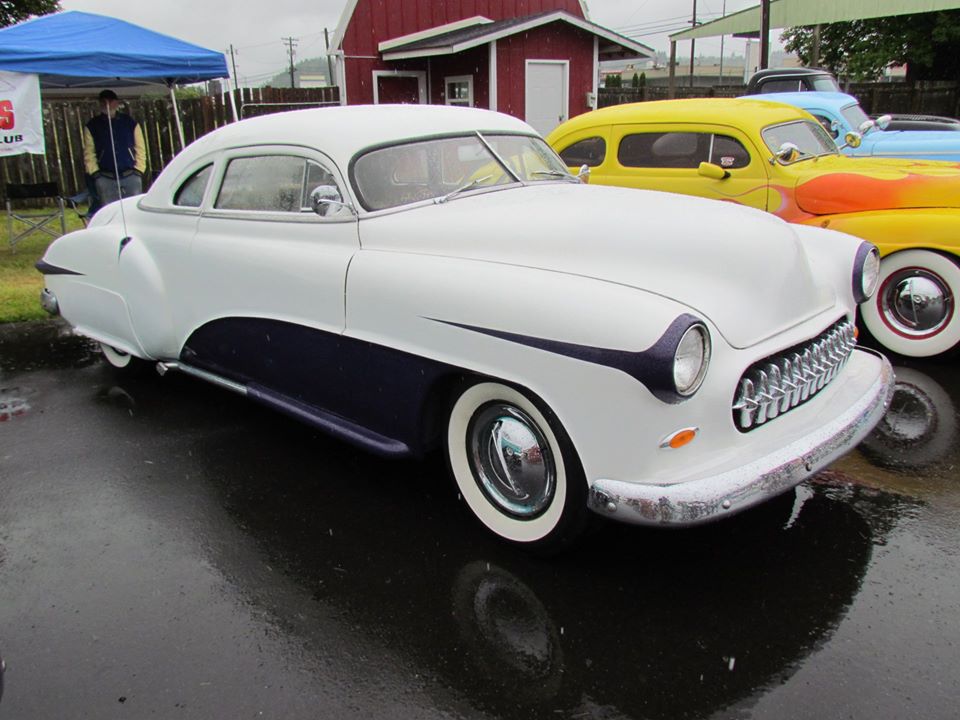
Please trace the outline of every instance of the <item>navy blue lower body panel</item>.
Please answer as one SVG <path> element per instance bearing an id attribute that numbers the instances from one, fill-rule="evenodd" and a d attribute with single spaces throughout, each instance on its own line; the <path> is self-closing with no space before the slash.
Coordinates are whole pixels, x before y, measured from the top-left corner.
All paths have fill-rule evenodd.
<path id="1" fill-rule="evenodd" d="M 295 324 L 266 319 L 237 317 L 215 320 L 194 331 L 184 346 L 180 361 L 246 386 L 250 396 L 381 455 L 421 455 L 438 433 L 437 418 L 430 416 L 431 394 L 442 391 L 461 375 L 461 369 L 375 344 Z"/>

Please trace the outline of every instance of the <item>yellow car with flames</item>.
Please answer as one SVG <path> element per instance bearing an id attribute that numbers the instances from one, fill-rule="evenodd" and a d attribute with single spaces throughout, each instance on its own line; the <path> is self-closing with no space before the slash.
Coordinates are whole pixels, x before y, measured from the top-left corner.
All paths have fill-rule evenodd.
<path id="1" fill-rule="evenodd" d="M 882 255 L 880 287 L 872 300 L 860 306 L 864 325 L 882 346 L 903 356 L 922 357 L 941 355 L 960 348 L 960 319 L 955 296 L 960 286 L 960 165 L 954 163 L 841 156 L 835 142 L 814 117 L 796 107 L 761 100 L 739 99 L 691 99 L 619 105 L 584 114 L 559 125 L 546 139 L 574 172 L 588 165 L 590 183 L 676 192 L 733 202 L 773 213 L 787 221 L 824 227 L 856 235 L 877 245 Z M 846 142 L 857 143 L 860 138 L 852 132 Z"/>

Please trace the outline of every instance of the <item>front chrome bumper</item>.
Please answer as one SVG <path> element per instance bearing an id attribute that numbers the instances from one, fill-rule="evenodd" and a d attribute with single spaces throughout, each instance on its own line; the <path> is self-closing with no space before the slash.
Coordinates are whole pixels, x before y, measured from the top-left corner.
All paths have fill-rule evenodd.
<path id="1" fill-rule="evenodd" d="M 859 444 L 879 422 L 888 408 L 894 387 L 894 372 L 888 360 L 880 355 L 880 371 L 874 381 L 858 400 L 815 433 L 806 435 L 772 453 L 720 474 L 671 485 L 656 485 L 605 479 L 596 480 L 591 486 L 588 503 L 592 510 L 616 520 L 633 524 L 689 526 L 710 522 L 735 513 L 783 493 L 817 472 Z"/>

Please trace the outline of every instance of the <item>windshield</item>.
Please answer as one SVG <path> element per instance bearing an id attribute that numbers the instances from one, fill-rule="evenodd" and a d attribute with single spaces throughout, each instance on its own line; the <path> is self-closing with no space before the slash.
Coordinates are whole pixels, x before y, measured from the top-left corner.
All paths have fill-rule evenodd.
<path id="1" fill-rule="evenodd" d="M 841 113 L 852 129 L 858 131 L 861 124 L 869 119 L 867 115 L 858 104 L 852 104 L 842 108 Z"/>
<path id="2" fill-rule="evenodd" d="M 811 77 L 814 92 L 815 91 L 830 92 L 840 92 L 841 90 L 835 78 L 829 75 L 820 75 Z"/>
<path id="3" fill-rule="evenodd" d="M 792 143 L 799 149 L 798 161 L 824 155 L 835 155 L 838 151 L 835 143 L 818 122 L 807 120 L 801 120 L 783 124 L 771 126 L 764 129 L 761 134 L 765 143 L 771 152 L 775 155 L 784 143 Z"/>
<path id="4" fill-rule="evenodd" d="M 418 141 L 371 150 L 354 161 L 351 175 L 355 191 L 362 206 L 370 212 L 431 199 L 441 201 L 472 190 L 520 182 L 527 183 L 573 179 L 560 159 L 540 137 L 517 135 L 482 135 L 476 133 L 469 135 Z"/>

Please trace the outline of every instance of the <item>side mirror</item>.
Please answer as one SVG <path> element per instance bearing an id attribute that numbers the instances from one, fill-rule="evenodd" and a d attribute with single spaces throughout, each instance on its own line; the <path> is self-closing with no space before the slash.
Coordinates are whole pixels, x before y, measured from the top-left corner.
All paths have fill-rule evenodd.
<path id="1" fill-rule="evenodd" d="M 892 116 L 888 114 L 885 114 L 876 119 L 875 122 L 876 126 L 882 130 L 886 130 L 892 120 Z"/>
<path id="2" fill-rule="evenodd" d="M 354 211 L 351 206 L 343 201 L 339 189 L 333 185 L 322 185 L 313 189 L 310 194 L 311 207 L 316 214 L 324 217 L 334 214 L 341 208 L 347 208 L 353 215 Z"/>
<path id="3" fill-rule="evenodd" d="M 784 164 L 792 163 L 798 159 L 800 155 L 799 147 L 795 144 L 790 142 L 784 142 L 779 148 L 776 153 L 776 159 Z"/>
<path id="4" fill-rule="evenodd" d="M 845 144 L 840 148 L 846 147 L 859 148 L 862 142 L 862 136 L 859 132 L 849 131 L 844 137 Z"/>
<path id="5" fill-rule="evenodd" d="M 581 182 L 585 184 L 589 182 L 591 172 L 590 168 L 587 164 L 583 164 L 580 168 L 577 177 Z"/>
<path id="6" fill-rule="evenodd" d="M 730 173 L 718 165 L 707 162 L 701 162 L 698 167 L 698 174 L 713 180 L 722 180 L 730 177 Z"/>

